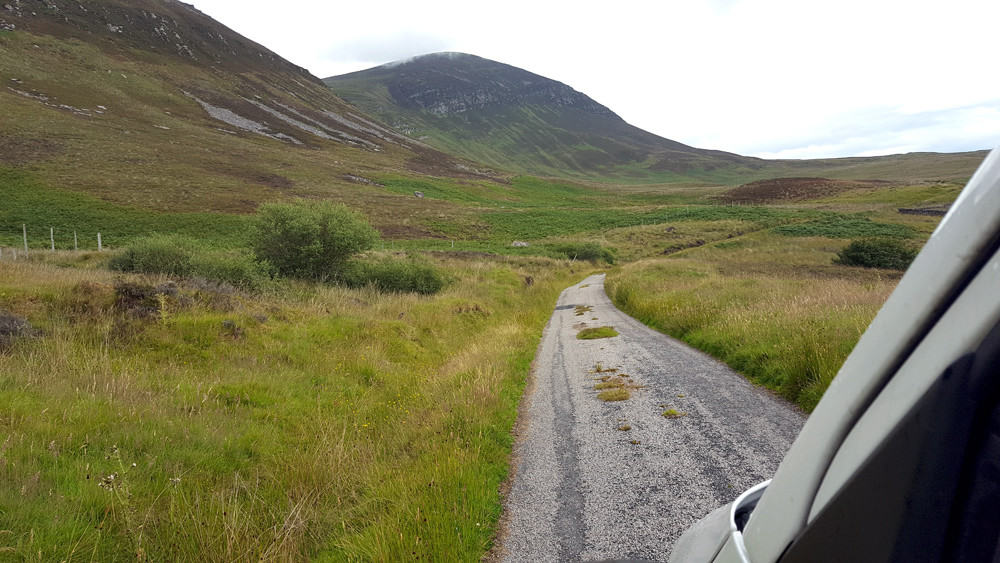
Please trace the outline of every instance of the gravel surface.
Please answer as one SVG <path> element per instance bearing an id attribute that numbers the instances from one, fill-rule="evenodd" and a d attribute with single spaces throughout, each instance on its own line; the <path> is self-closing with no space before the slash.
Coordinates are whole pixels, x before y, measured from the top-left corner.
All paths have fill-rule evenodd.
<path id="1" fill-rule="evenodd" d="M 563 292 L 543 337 L 535 363 L 534 381 L 522 407 L 514 473 L 496 553 L 502 561 L 558 561 L 624 558 L 667 560 L 672 546 L 687 527 L 754 484 L 770 478 L 804 422 L 805 416 L 793 406 L 754 386 L 720 362 L 673 339 L 652 330 L 616 309 L 603 291 L 604 275 L 592 276 Z M 602 402 L 593 388 L 600 376 L 631 375 L 631 399 L 617 402 Z M 621 334 L 615 338 L 577 340 L 579 328 L 611 325 Z M 578 316 L 576 305 L 588 305 L 593 309 Z M 672 419 L 662 415 L 669 408 L 682 414 Z M 615 371 L 595 372 L 597 366 Z"/>

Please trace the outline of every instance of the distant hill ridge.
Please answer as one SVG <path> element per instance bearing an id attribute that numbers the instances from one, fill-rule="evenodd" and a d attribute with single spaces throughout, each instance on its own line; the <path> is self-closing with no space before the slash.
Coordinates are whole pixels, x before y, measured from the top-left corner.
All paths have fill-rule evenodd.
<path id="1" fill-rule="evenodd" d="M 391 63 L 380 68 L 399 71 L 388 83 L 390 94 L 405 107 L 425 110 L 441 116 L 515 104 L 544 103 L 575 108 L 588 113 L 611 116 L 620 120 L 611 110 L 563 83 L 501 63 L 462 53 L 444 52 L 417 57 L 401 63 Z M 352 73 L 339 78 L 345 78 L 361 73 Z M 449 64 L 441 65 L 442 60 Z"/>
<path id="2" fill-rule="evenodd" d="M 468 54 L 447 52 L 429 54 L 331 78 L 324 80 L 339 96 L 410 134 L 423 138 L 436 147 L 497 166 L 514 167 L 526 172 L 607 176 L 645 176 L 694 174 L 735 165 L 754 169 L 761 161 L 729 153 L 695 148 L 648 132 L 628 124 L 613 111 L 566 84 L 503 63 Z"/>

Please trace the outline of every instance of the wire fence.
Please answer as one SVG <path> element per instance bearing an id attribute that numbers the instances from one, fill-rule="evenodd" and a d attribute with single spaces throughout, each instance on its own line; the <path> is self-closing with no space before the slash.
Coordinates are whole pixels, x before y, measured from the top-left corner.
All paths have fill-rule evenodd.
<path id="1" fill-rule="evenodd" d="M 0 245 L 0 260 L 14 260 L 26 258 L 35 252 L 55 252 L 57 248 L 57 233 L 54 227 L 49 227 L 48 240 L 44 241 L 45 245 L 38 245 L 37 237 L 29 239 L 29 232 L 27 224 L 22 224 L 20 244 L 11 246 Z M 68 233 L 58 233 L 59 246 L 58 250 L 68 250 L 79 251 L 81 247 L 81 239 L 79 234 L 75 229 L 72 233 L 72 247 L 70 248 L 68 242 Z M 101 233 L 97 231 L 95 239 L 85 234 L 82 242 L 85 250 L 94 250 L 95 248 L 92 244 L 96 241 L 96 250 L 101 253 L 105 248 Z"/>

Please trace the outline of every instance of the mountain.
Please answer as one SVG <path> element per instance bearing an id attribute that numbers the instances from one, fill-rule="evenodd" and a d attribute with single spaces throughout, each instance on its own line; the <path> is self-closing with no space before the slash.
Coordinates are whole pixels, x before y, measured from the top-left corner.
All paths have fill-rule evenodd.
<path id="1" fill-rule="evenodd" d="M 563 83 L 506 64 L 463 53 L 433 53 L 323 80 L 337 95 L 401 131 L 442 150 L 500 168 L 552 176 L 621 182 L 660 182 L 695 181 L 736 184 L 751 180 L 791 175 L 857 179 L 952 179 L 966 177 L 986 153 L 892 155 L 887 157 L 810 160 L 765 160 L 714 150 L 698 149 L 648 132 L 628 124 L 608 108 Z"/>
<path id="2" fill-rule="evenodd" d="M 463 53 L 435 53 L 344 75 L 326 78 L 324 82 L 339 96 L 401 130 L 444 150 L 498 167 L 510 167 L 530 173 L 579 176 L 662 177 L 696 175 L 722 167 L 759 168 L 763 161 L 724 152 L 694 148 L 650 133 L 629 124 L 611 110 L 565 84 L 503 63 Z"/>
<path id="3" fill-rule="evenodd" d="M 508 236 L 487 210 L 537 204 L 596 205 L 623 197 L 623 190 L 510 177 L 510 172 L 537 170 L 554 176 L 613 177 L 616 183 L 695 179 L 701 183 L 732 184 L 780 176 L 841 178 L 968 177 L 982 155 L 918 155 L 823 162 L 771 162 L 691 148 L 632 128 L 594 101 L 568 87 L 509 67 L 489 86 L 489 74 L 456 74 L 446 95 L 426 92 L 405 81 L 413 106 L 409 111 L 393 104 L 388 85 L 372 89 L 395 114 L 369 114 L 339 97 L 318 78 L 184 3 L 172 0 L 0 0 L 0 201 L 0 246 L 17 244 L 23 224 L 34 241 L 46 239 L 52 227 L 64 245 L 74 231 L 104 232 L 106 244 L 117 245 L 126 237 L 184 225 L 190 234 L 214 229 L 234 244 L 244 224 L 236 215 L 253 212 L 261 202 L 299 197 L 338 200 L 362 211 L 389 238 Z M 421 142 L 400 120 L 403 113 L 431 122 L 454 120 L 453 150 L 431 135 Z M 455 59 L 484 60 L 445 56 L 426 58 L 427 64 Z M 483 124 L 462 131 L 461 123 Z"/>
<path id="4" fill-rule="evenodd" d="M 380 227 L 399 230 L 414 213 L 431 213 L 431 203 L 413 202 L 412 188 L 385 189 L 377 178 L 421 179 L 429 176 L 491 182 L 495 177 L 478 165 L 455 158 L 402 135 L 338 98 L 315 76 L 222 25 L 191 6 L 175 0 L 9 0 L 0 4 L 0 172 L 16 171 L 18 178 L 30 178 L 34 191 L 95 197 L 105 204 L 158 211 L 243 213 L 253 211 L 260 202 L 297 196 L 333 198 L 366 210 Z M 0 214 L 5 229 L 22 223 L 7 204 Z M 0 192 L 29 197 L 1 181 Z M 45 206 L 24 204 L 36 212 Z"/>

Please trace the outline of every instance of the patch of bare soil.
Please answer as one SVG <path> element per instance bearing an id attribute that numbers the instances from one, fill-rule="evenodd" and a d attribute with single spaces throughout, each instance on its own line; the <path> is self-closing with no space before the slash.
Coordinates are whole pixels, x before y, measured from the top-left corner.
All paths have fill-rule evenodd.
<path id="1" fill-rule="evenodd" d="M 252 183 L 265 186 L 276 189 L 283 190 L 289 189 L 294 186 L 294 182 L 286 177 L 273 173 L 239 167 L 227 164 L 218 164 L 209 166 L 208 170 L 219 173 Z"/>
<path id="2" fill-rule="evenodd" d="M 413 151 L 418 155 L 408 160 L 406 166 L 411 171 L 432 176 L 471 179 L 483 179 L 502 184 L 510 184 L 508 179 L 491 170 L 483 170 L 457 161 L 445 153 L 424 146 L 413 146 Z"/>
<path id="3" fill-rule="evenodd" d="M 375 227 L 381 234 L 383 238 L 390 239 L 405 239 L 430 238 L 443 239 L 445 237 L 418 226 L 397 224 L 392 225 L 379 225 Z"/>
<path id="4" fill-rule="evenodd" d="M 47 140 L 4 135 L 0 135 L 0 163 L 10 165 L 21 165 L 55 156 L 62 151 L 62 147 L 57 143 Z"/>
<path id="5" fill-rule="evenodd" d="M 718 198 L 727 203 L 755 204 L 785 201 L 796 201 L 821 198 L 830 196 L 853 189 L 874 187 L 885 184 L 880 182 L 837 180 L 823 178 L 801 177 L 790 177 L 761 180 L 744 184 L 722 194 Z"/>

